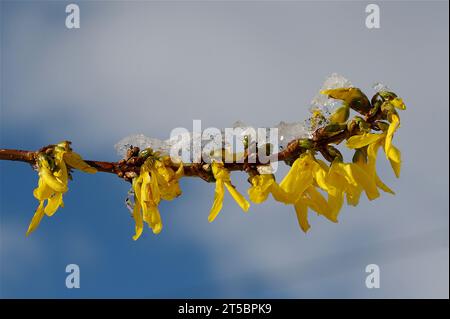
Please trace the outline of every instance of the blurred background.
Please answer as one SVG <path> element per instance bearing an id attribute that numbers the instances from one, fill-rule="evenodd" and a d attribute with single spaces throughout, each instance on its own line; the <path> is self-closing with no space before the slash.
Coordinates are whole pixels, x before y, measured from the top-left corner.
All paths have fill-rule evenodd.
<path id="1" fill-rule="evenodd" d="M 1 29 L 1 148 L 35 149 L 65 139 L 72 140 L 74 149 L 88 159 L 119 160 L 113 145 L 123 137 L 135 133 L 165 139 L 174 127 L 192 128 L 192 119 L 201 119 L 204 126 L 229 127 L 237 120 L 259 127 L 274 125 L 280 121 L 299 121 L 307 118 L 309 104 L 327 76 L 336 71 L 370 94 L 373 82 L 383 82 L 405 99 L 408 109 L 401 113 L 402 126 L 393 141 L 403 152 L 404 163 L 401 178 L 396 180 L 387 161 L 380 155 L 379 176 L 398 193 L 395 197 L 383 193 L 381 199 L 371 202 L 364 197 L 357 208 L 343 207 L 338 225 L 310 213 L 311 229 L 306 235 L 299 230 L 294 209 L 270 200 L 262 205 L 253 205 L 245 215 L 227 194 L 222 212 L 211 225 L 207 220 L 215 188 L 197 179 L 182 179 L 183 197 L 160 205 L 165 229 L 157 237 L 148 228 L 137 242 L 133 242 L 134 222 L 124 204 L 129 185 L 110 174 L 87 175 L 76 172 L 64 200 L 66 205 L 51 218 L 44 218 L 36 232 L 27 238 L 25 233 L 38 202 L 31 195 L 39 180 L 28 164 L 0 161 L 0 297 L 69 298 L 77 297 L 152 298 L 241 298 L 449 298 L 449 138 L 449 16 L 448 1 L 380 1 L 381 29 L 366 29 L 365 1 L 214 1 L 133 1 L 79 1 L 82 28 L 69 30 L 65 26 L 67 1 L 2 1 L 0 5 Z M 67 289 L 65 267 L 72 262 L 81 266 L 81 289 Z M 381 288 L 367 290 L 365 266 L 374 263 L 381 267 Z M 233 181 L 243 193 L 248 187 L 245 174 L 233 173 Z"/>

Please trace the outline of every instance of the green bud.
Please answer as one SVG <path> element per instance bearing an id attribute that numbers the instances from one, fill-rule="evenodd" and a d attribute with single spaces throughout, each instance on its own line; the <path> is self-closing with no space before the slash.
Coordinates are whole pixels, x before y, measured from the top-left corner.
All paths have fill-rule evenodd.
<path id="1" fill-rule="evenodd" d="M 352 124 L 348 125 L 347 126 L 348 130 L 351 131 L 356 127 L 365 132 L 370 132 L 370 125 L 361 117 L 357 116 L 356 115 L 350 123 Z"/>
<path id="2" fill-rule="evenodd" d="M 375 122 L 375 123 L 380 130 L 384 132 L 388 130 L 389 126 L 389 124 L 385 122 L 379 121 Z"/>
<path id="3" fill-rule="evenodd" d="M 311 149 L 313 147 L 313 143 L 312 140 L 308 139 L 299 139 L 298 142 L 300 147 L 307 149 Z"/>
<path id="4" fill-rule="evenodd" d="M 371 107 L 370 101 L 367 97 L 360 89 L 356 88 L 341 88 L 337 89 L 334 89 L 322 91 L 321 93 L 326 94 L 330 97 L 344 101 L 345 104 L 359 113 L 366 114 L 370 111 Z"/>
<path id="5" fill-rule="evenodd" d="M 329 119 L 331 123 L 343 123 L 347 121 L 349 117 L 350 111 L 350 107 L 349 109 L 348 105 L 344 104 L 333 112 L 329 118 Z"/>
<path id="6" fill-rule="evenodd" d="M 337 159 L 341 161 L 343 161 L 343 156 L 338 149 L 333 146 L 329 145 L 328 144 L 326 149 L 329 155 L 335 159 Z"/>
<path id="7" fill-rule="evenodd" d="M 367 156 L 363 150 L 361 149 L 357 149 L 354 154 L 352 159 L 353 163 L 367 163 Z"/>
<path id="8" fill-rule="evenodd" d="M 139 157 L 144 158 L 142 159 L 147 159 L 149 156 L 153 154 L 153 149 L 151 148 L 147 148 L 139 152 Z"/>
<path id="9" fill-rule="evenodd" d="M 70 151 L 71 149 L 70 144 L 72 143 L 69 141 L 66 140 L 62 141 L 56 145 L 56 147 L 67 151 Z"/>
<path id="10" fill-rule="evenodd" d="M 397 97 L 390 101 L 390 102 L 394 107 L 401 110 L 405 110 L 406 108 L 406 106 L 401 98 L 400 98 Z"/>
<path id="11" fill-rule="evenodd" d="M 324 127 L 324 132 L 329 133 L 335 133 L 341 131 L 347 127 L 347 125 L 345 124 L 332 123 Z"/>
<path id="12" fill-rule="evenodd" d="M 369 124 L 365 121 L 361 121 L 360 123 L 359 121 L 359 127 L 361 130 L 362 131 L 366 132 L 370 132 L 371 128 Z"/>
<path id="13" fill-rule="evenodd" d="M 390 113 L 395 110 L 395 108 L 389 101 L 385 101 L 387 102 L 382 103 L 381 108 L 384 113 Z"/>
<path id="14" fill-rule="evenodd" d="M 370 117 L 376 114 L 380 108 L 382 103 L 380 100 L 379 100 L 374 101 L 376 102 L 372 101 L 372 107 L 368 114 L 368 117 Z"/>

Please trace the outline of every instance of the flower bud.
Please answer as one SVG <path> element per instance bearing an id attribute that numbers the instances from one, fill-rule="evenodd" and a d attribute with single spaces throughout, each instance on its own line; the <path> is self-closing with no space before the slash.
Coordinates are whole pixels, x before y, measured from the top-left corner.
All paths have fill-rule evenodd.
<path id="1" fill-rule="evenodd" d="M 332 158 L 337 159 L 340 161 L 343 161 L 343 156 L 338 149 L 333 146 L 329 145 L 327 145 L 326 149 L 328 153 Z"/>
<path id="2" fill-rule="evenodd" d="M 380 121 L 376 121 L 378 122 L 375 122 L 375 124 L 381 131 L 386 132 L 388 130 L 389 124 L 385 122 Z"/>
<path id="3" fill-rule="evenodd" d="M 153 152 L 152 148 L 147 148 L 139 152 L 139 157 L 143 158 L 144 159 L 148 158 Z"/>
<path id="4" fill-rule="evenodd" d="M 406 109 L 406 105 L 404 103 L 402 99 L 397 97 L 390 101 L 391 104 L 396 108 L 401 110 L 405 110 Z"/>
<path id="5" fill-rule="evenodd" d="M 352 159 L 353 163 L 357 164 L 360 163 L 367 163 L 367 156 L 363 150 L 361 149 L 357 149 L 354 154 Z"/>
<path id="6" fill-rule="evenodd" d="M 338 99 L 344 101 L 345 104 L 356 111 L 363 114 L 367 114 L 371 109 L 371 105 L 367 97 L 360 89 L 356 88 L 340 88 L 338 89 L 334 89 L 321 91 L 322 94 L 325 94 L 332 98 Z"/>
<path id="7" fill-rule="evenodd" d="M 333 123 L 324 127 L 324 132 L 329 133 L 335 133 L 341 131 L 346 128 L 347 125 L 345 123 L 343 124 Z"/>
<path id="8" fill-rule="evenodd" d="M 350 111 L 348 105 L 343 105 L 337 109 L 333 112 L 329 118 L 330 122 L 333 123 L 343 123 L 347 121 L 349 117 Z"/>
<path id="9" fill-rule="evenodd" d="M 298 142 L 299 146 L 306 149 L 311 149 L 313 146 L 313 142 L 309 139 L 299 139 Z"/>
<path id="10" fill-rule="evenodd" d="M 355 128 L 357 127 L 358 128 L 362 131 L 365 132 L 370 132 L 370 126 L 362 117 L 356 116 L 355 116 L 352 121 L 350 121 L 347 125 L 348 130 L 351 131 Z"/>

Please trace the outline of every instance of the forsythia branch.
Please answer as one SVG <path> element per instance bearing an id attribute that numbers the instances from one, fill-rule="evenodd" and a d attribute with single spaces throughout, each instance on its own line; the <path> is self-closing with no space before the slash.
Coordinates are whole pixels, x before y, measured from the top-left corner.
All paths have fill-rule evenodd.
<path id="1" fill-rule="evenodd" d="M 85 160 L 85 162 L 100 172 L 116 174 L 120 177 L 132 176 L 131 172 L 139 173 L 140 168 L 144 161 L 138 157 L 139 149 L 135 148 L 130 148 L 130 152 L 126 158 L 117 162 L 111 162 L 92 160 Z M 9 149 L 0 149 L 0 160 L 16 161 L 28 163 L 32 165 L 36 164 L 38 154 L 43 153 L 47 150 L 51 149 L 52 145 L 48 145 L 36 151 Z M 212 175 L 208 170 L 204 168 L 205 163 L 184 163 L 184 176 L 199 177 L 209 182 L 213 181 Z M 299 155 L 302 149 L 296 141 L 292 141 L 284 150 L 271 156 L 271 163 L 275 160 L 287 160 Z M 225 167 L 230 171 L 245 171 L 260 164 L 257 158 L 256 163 L 224 163 Z M 173 169 L 177 169 L 180 164 L 172 163 L 170 165 Z M 317 142 L 317 145 L 322 144 Z"/>
<path id="2" fill-rule="evenodd" d="M 245 171 L 249 176 L 250 187 L 248 194 L 251 201 L 258 204 L 266 200 L 269 194 L 277 201 L 294 206 L 301 229 L 306 232 L 310 228 L 307 217 L 309 208 L 335 223 L 346 196 L 348 205 L 357 206 L 362 192 L 372 201 L 380 196 L 378 189 L 393 194 L 392 190 L 381 181 L 376 172 L 376 160 L 378 149 L 382 147 L 397 177 L 400 173 L 401 157 L 400 151 L 392 144 L 393 135 L 400 126 L 400 119 L 396 109 L 405 110 L 404 102 L 391 91 L 379 91 L 370 100 L 359 88 L 350 87 L 321 91 L 329 97 L 343 102 L 328 118 L 322 112 L 314 112 L 310 120 L 325 123 L 315 130 L 310 138 L 293 139 L 282 151 L 268 156 L 269 162 L 260 160 L 257 152 L 246 147 L 242 161 L 224 162 L 224 149 L 221 157 L 213 159 L 212 163 L 191 163 L 173 162 L 170 158 L 150 149 L 141 150 L 137 147 L 129 147 L 125 158 L 117 162 L 83 160 L 80 155 L 73 151 L 68 141 L 46 146 L 36 151 L 9 149 L 0 149 L 0 160 L 19 161 L 31 164 L 39 173 L 38 187 L 32 193 L 40 202 L 28 229 L 27 235 L 36 229 L 44 215 L 51 216 L 63 205 L 62 195 L 67 192 L 72 170 L 80 170 L 89 173 L 103 172 L 115 174 L 132 184 L 131 199 L 127 197 L 127 203 L 136 223 L 134 239 L 139 238 L 143 230 L 143 224 L 147 223 L 154 233 L 159 233 L 163 227 L 158 207 L 160 200 L 171 200 L 182 194 L 177 180 L 184 176 L 199 177 L 208 182 L 215 182 L 215 196 L 208 220 L 212 222 L 221 210 L 225 189 L 243 210 L 247 211 L 250 204 L 231 183 L 229 171 Z M 273 174 L 260 172 L 259 168 L 267 166 L 276 161 L 283 161 L 292 168 L 278 185 Z M 355 151 L 351 164 L 346 162 L 336 146 L 345 140 L 347 147 Z M 350 110 L 358 114 L 349 120 Z M 317 158 L 320 153 L 329 164 Z"/>

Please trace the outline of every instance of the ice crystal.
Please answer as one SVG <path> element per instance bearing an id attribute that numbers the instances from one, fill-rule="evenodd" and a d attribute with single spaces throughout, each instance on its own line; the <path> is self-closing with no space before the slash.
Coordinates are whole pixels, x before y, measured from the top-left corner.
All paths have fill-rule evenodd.
<path id="1" fill-rule="evenodd" d="M 376 83 L 372 86 L 375 91 L 378 92 L 382 92 L 391 91 L 389 87 L 382 83 L 376 82 L 378 83 Z"/>

